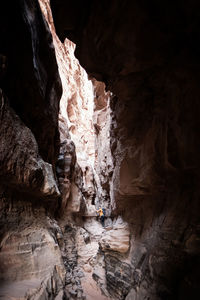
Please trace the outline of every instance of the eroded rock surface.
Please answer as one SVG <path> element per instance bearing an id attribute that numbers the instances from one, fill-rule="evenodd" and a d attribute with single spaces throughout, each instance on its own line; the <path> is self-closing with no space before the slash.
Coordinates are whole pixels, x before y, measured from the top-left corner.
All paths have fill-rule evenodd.
<path id="1" fill-rule="evenodd" d="M 48 294 L 52 294 L 55 298 L 63 288 L 65 276 L 65 271 L 57 238 L 60 233 L 59 227 L 54 219 L 46 216 L 45 208 L 43 208 L 39 205 L 34 204 L 34 198 L 32 198 L 32 203 L 26 199 L 22 200 L 25 195 L 18 192 L 13 196 L 12 192 L 6 189 L 1 189 L 0 193 L 1 197 L 1 202 L 0 211 L 1 215 L 0 224 L 0 234 L 1 238 L 0 249 L 0 291 L 1 299 L 31 299 L 46 299 Z"/>
<path id="2" fill-rule="evenodd" d="M 194 291 L 199 293 L 197 285 L 198 277 L 196 269 L 199 264 L 199 255 L 196 251 L 196 240 L 199 229 L 199 205 L 198 200 L 200 191 L 198 186 L 199 176 L 198 172 L 200 163 L 199 156 L 199 93 L 199 85 L 199 20 L 198 16 L 199 4 L 193 0 L 189 8 L 185 3 L 149 3 L 142 1 L 111 2 L 103 1 L 85 1 L 83 5 L 79 0 L 69 7 L 63 3 L 51 0 L 58 35 L 63 39 L 66 35 L 77 44 L 76 54 L 80 62 L 91 76 L 106 83 L 107 87 L 116 95 L 111 102 L 113 112 L 111 136 L 111 148 L 114 159 L 114 166 L 110 191 L 112 207 L 116 214 L 122 214 L 129 224 L 132 241 L 130 251 L 131 268 L 135 275 L 139 274 L 137 283 L 132 285 L 138 298 L 148 297 L 152 299 L 187 299 L 188 294 L 194 295 Z M 143 252 L 144 247 L 146 250 L 137 266 L 133 265 L 137 260 L 137 253 Z M 70 18 L 76 7 L 76 18 Z"/>
<path id="3" fill-rule="evenodd" d="M 1 168 L 0 172 L 1 184 L 10 185 L 18 189 L 23 189 L 32 193 L 36 193 L 42 197 L 48 196 L 57 197 L 60 195 L 53 173 L 52 166 L 42 160 L 39 154 L 37 142 L 30 129 L 24 125 L 20 119 L 9 105 L 8 100 L 0 89 L 0 119 L 1 123 L 0 132 L 1 137 L 0 146 L 0 160 Z"/>
<path id="4" fill-rule="evenodd" d="M 113 251 L 119 252 L 120 253 L 124 253 L 128 252 L 130 244 L 130 232 L 127 224 L 120 218 L 118 218 L 113 224 L 111 228 L 109 226 L 106 228 L 106 232 L 104 232 L 101 238 L 100 243 L 101 246 L 104 251 L 108 250 Z"/>
<path id="5" fill-rule="evenodd" d="M 25 0 L 27 1 L 17 1 L 13 3 L 12 12 L 9 3 L 1 3 L 1 48 L 0 52 L 4 55 L 6 62 L 6 70 L 4 78 L 1 82 L 1 87 L 9 99 L 11 105 L 19 116 L 32 131 L 35 136 L 39 146 L 41 155 L 44 160 L 52 164 L 55 164 L 57 153 L 57 148 L 59 143 L 58 122 L 59 99 L 62 91 L 56 60 L 55 51 L 52 42 L 52 37 L 48 27 L 41 13 L 39 5 L 37 1 Z"/>
<path id="6" fill-rule="evenodd" d="M 112 112 L 110 108 L 110 103 L 112 96 L 110 92 L 105 92 L 105 84 L 97 81 L 93 78 L 94 94 L 94 109 L 93 120 L 95 131 L 95 166 L 94 164 L 96 178 L 97 190 L 97 194 L 96 205 L 105 207 L 108 215 L 110 212 L 110 196 L 111 192 L 110 189 L 112 180 L 113 168 L 113 160 L 111 151 L 110 132 L 112 121 Z"/>
<path id="7" fill-rule="evenodd" d="M 59 100 L 61 95 L 61 86 L 51 34 L 40 10 L 39 4 L 35 1 L 29 0 L 25 1 L 15 1 L 11 8 L 10 3 L 2 2 L 0 6 L 0 135 L 0 279 L 0 299 L 46 299 L 51 295 L 52 299 L 62 297 L 65 271 L 57 238 L 57 233 L 60 229 L 54 218 L 54 213 L 57 209 L 60 195 L 55 174 L 55 164 L 57 159 L 59 142 L 58 119 Z"/>

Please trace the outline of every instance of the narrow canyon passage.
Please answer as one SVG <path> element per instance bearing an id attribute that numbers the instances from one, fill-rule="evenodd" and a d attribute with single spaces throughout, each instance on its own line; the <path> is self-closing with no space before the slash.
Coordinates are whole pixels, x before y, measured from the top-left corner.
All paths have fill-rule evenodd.
<path id="1" fill-rule="evenodd" d="M 124 1 L 88 0 L 59 1 L 55 0 L 17 0 L 12 4 L 2 0 L 0 6 L 0 299 L 5 300 L 85 300 L 175 300 L 197 299 L 200 294 L 199 274 L 200 266 L 200 191 L 199 183 L 200 150 L 200 85 L 200 46 L 200 4 L 195 0 L 191 0 L 189 5 L 183 1 L 168 2 L 129 0 Z M 97 211 L 100 207 L 105 209 L 104 225 L 100 220 Z"/>
<path id="2" fill-rule="evenodd" d="M 60 216 L 58 223 L 64 233 L 64 242 L 62 254 L 66 270 L 65 298 L 90 299 L 110 299 L 110 295 L 107 289 L 104 250 L 108 249 L 121 255 L 129 250 L 130 234 L 127 223 L 117 216 L 111 218 L 111 211 L 110 188 L 113 170 L 113 160 L 111 152 L 110 130 L 112 121 L 110 103 L 113 94 L 105 91 L 105 84 L 93 78 L 89 80 L 87 74 L 74 55 L 75 45 L 66 38 L 62 45 L 55 31 L 49 2 L 41 0 L 40 5 L 51 30 L 63 89 L 62 97 L 60 101 L 59 126 L 61 146 L 56 169 L 60 190 L 62 194 L 61 201 Z M 106 214 L 103 227 L 96 211 L 101 207 L 105 208 Z M 123 296 L 123 292 L 119 290 L 119 297 Z M 80 278 L 77 274 L 81 274 Z"/>

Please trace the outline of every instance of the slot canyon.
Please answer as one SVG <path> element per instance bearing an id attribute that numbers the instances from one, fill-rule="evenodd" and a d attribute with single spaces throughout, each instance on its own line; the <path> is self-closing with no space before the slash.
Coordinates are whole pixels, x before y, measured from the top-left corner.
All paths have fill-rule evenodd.
<path id="1" fill-rule="evenodd" d="M 0 300 L 7 300 L 150 300 L 196 300 L 200 295 L 200 142 L 200 3 L 196 0 L 187 1 L 99 0 L 16 0 L 0 2 Z M 98 209 L 105 208 L 104 225 L 100 219 Z"/>

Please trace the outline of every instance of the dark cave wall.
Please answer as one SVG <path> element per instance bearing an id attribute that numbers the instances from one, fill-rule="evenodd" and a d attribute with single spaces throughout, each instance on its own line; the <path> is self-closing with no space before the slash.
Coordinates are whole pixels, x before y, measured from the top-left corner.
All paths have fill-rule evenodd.
<path id="1" fill-rule="evenodd" d="M 1 80 L 1 87 L 9 99 L 10 104 L 23 121 L 33 132 L 37 140 L 42 158 L 50 163 L 55 164 L 56 157 L 58 154 L 59 133 L 58 132 L 58 121 L 59 101 L 62 91 L 52 39 L 48 26 L 41 12 L 37 1 L 16 1 L 12 5 L 12 10 L 8 2 L 1 2 L 1 43 L 0 54 L 4 57 L 6 70 L 4 76 Z"/>
<path id="2" fill-rule="evenodd" d="M 140 273 L 139 279 L 133 281 L 133 288 L 139 287 L 137 295 L 142 300 L 145 296 L 151 299 L 186 299 L 198 292 L 198 276 L 197 269 L 199 265 L 199 197 L 200 193 L 198 185 L 200 160 L 199 155 L 200 128 L 199 117 L 200 108 L 199 99 L 200 91 L 198 82 L 200 77 L 199 58 L 199 3 L 193 0 L 189 5 L 184 1 L 167 2 L 125 1 L 86 1 L 84 10 L 79 0 L 75 1 L 76 9 L 76 18 L 68 18 L 75 10 L 64 1 L 51 0 L 56 29 L 61 38 L 68 37 L 77 44 L 76 53 L 78 59 L 89 74 L 105 82 L 107 86 L 116 96 L 113 101 L 112 106 L 114 116 L 111 128 L 112 139 L 111 144 L 115 166 L 113 176 L 113 193 L 111 197 L 113 212 L 122 215 L 129 222 L 132 234 L 132 240 L 136 244 L 131 247 L 133 277 Z"/>
<path id="3" fill-rule="evenodd" d="M 56 236 L 59 228 L 52 216 L 58 207 L 60 194 L 55 175 L 55 167 L 59 150 L 58 114 L 59 110 L 59 102 L 62 91 L 51 33 L 45 20 L 42 15 L 38 2 L 29 0 L 19 1 L 12 2 L 2 1 L 0 5 L 0 266 L 0 286 L 1 296 L 5 299 L 9 297 L 22 297 L 27 293 L 26 297 L 48 297 L 49 292 L 54 298 L 59 293 L 63 285 L 63 264 Z M 30 284 L 34 289 L 29 291 L 24 280 L 30 280 Z M 16 290 L 23 294 L 16 296 Z M 14 285 L 17 280 L 18 285 Z"/>
<path id="4" fill-rule="evenodd" d="M 23 172 L 26 173 L 33 163 L 27 163 L 33 153 L 36 161 L 42 159 L 51 164 L 54 171 L 59 149 L 58 115 L 59 107 L 59 102 L 62 90 L 51 34 L 47 24 L 41 13 L 38 2 L 34 1 L 15 1 L 11 10 L 9 3 L 2 1 L 0 11 L 1 15 L 0 20 L 1 24 L 0 28 L 1 44 L 0 48 L 1 66 L 1 108 L 1 136 L 1 177 L 4 182 L 9 185 L 11 183 L 7 180 L 7 176 L 15 176 L 16 186 L 21 181 L 25 183 L 26 179 L 21 179 Z M 38 178 L 42 181 L 41 177 L 38 173 Z M 28 141 L 35 139 L 33 143 Z M 16 142 L 19 147 L 15 147 Z M 9 164 L 14 165 L 11 168 Z M 30 137 L 33 133 L 34 137 Z"/>

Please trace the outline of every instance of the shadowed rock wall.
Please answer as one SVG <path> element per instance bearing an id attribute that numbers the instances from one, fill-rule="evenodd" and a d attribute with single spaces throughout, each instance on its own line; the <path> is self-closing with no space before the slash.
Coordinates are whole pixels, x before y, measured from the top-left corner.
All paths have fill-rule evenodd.
<path id="1" fill-rule="evenodd" d="M 113 213 L 121 214 L 129 222 L 132 239 L 130 252 L 133 281 L 129 298 L 143 299 L 147 296 L 151 299 L 186 299 L 198 291 L 198 279 L 199 253 L 198 249 L 199 239 L 199 189 L 198 185 L 200 160 L 199 155 L 200 128 L 199 117 L 200 108 L 198 99 L 200 94 L 199 83 L 199 3 L 193 0 L 189 5 L 185 2 L 176 1 L 172 3 L 154 1 L 150 3 L 145 1 L 84 1 L 76 1 L 69 5 L 64 1 L 51 0 L 57 33 L 62 39 L 66 36 L 77 44 L 76 54 L 80 62 L 90 75 L 106 83 L 107 87 L 117 96 L 111 102 L 114 115 L 111 133 L 111 147 L 114 159 L 114 168 L 111 189 L 111 198 Z M 128 293 L 128 289 L 120 296 L 114 295 L 123 298 Z"/>
<path id="2" fill-rule="evenodd" d="M 62 90 L 56 62 L 55 53 L 52 42 L 52 37 L 50 32 L 40 10 L 38 2 L 29 0 L 31 1 L 16 1 L 13 5 L 11 10 L 9 3 L 5 2 L 1 4 L 1 48 L 0 53 L 4 56 L 6 70 L 1 82 L 1 86 L 9 99 L 11 105 L 23 121 L 33 132 L 36 137 L 40 150 L 40 155 L 47 161 L 54 164 L 57 155 L 56 146 L 59 142 L 58 126 L 57 122 L 58 118 L 59 103 L 58 99 L 60 98 Z"/>
<path id="3" fill-rule="evenodd" d="M 53 214 L 57 208 L 60 195 L 55 176 L 55 164 L 57 160 L 59 144 L 58 121 L 59 100 L 61 96 L 61 86 L 51 34 L 41 12 L 37 1 L 25 0 L 27 1 L 15 1 L 11 3 L 4 1 L 0 3 L 0 266 L 0 294 L 2 299 L 10 299 L 10 297 L 17 299 L 47 299 L 50 293 L 52 300 L 61 292 L 64 281 L 64 268 L 57 239 L 59 227 L 53 218 Z"/>

